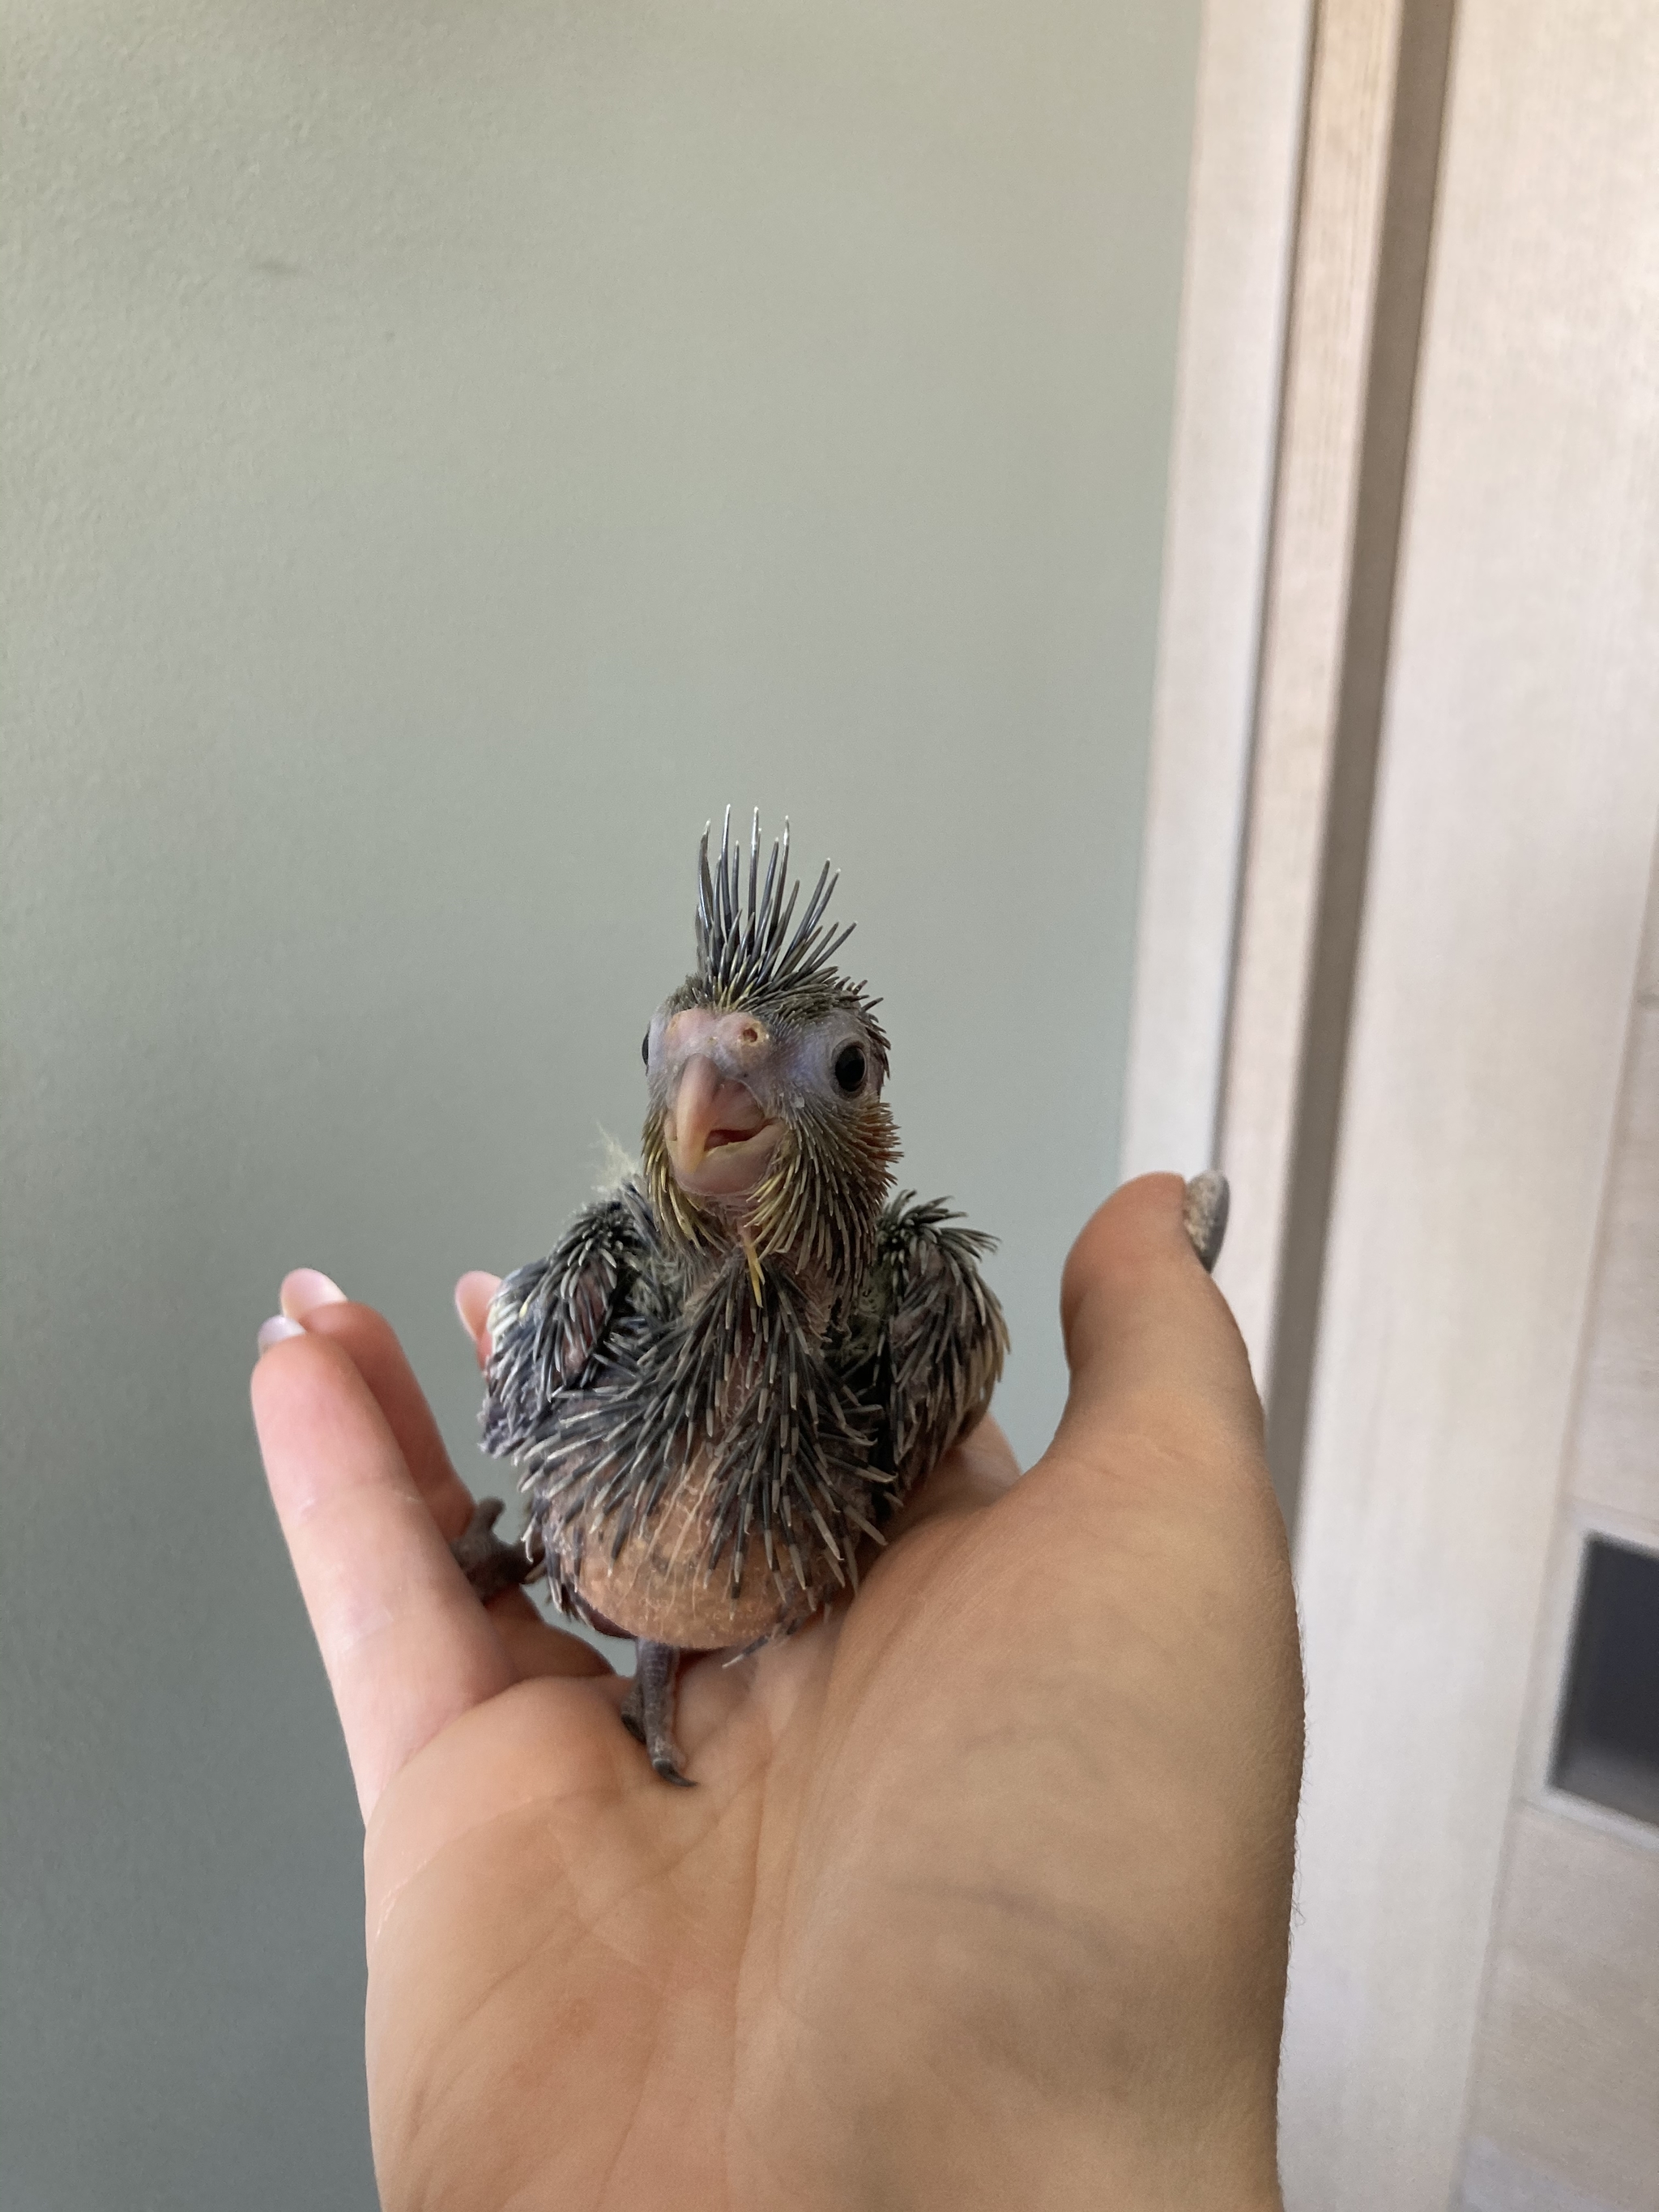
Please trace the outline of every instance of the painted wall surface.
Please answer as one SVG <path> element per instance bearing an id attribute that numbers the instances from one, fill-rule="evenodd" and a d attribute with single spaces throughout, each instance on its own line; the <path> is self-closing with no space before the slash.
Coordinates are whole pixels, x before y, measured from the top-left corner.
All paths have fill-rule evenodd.
<path id="1" fill-rule="evenodd" d="M 1197 0 L 908 0 L 377 6 L 358 0 L 8 0 L 0 137 L 5 1077 L 0 1649 L 7 1728 L 0 2201 L 20 2212 L 371 2203 L 361 2084 L 357 1818 L 325 1690 L 258 1476 L 245 1401 L 253 1334 L 289 1266 L 318 1264 L 396 1320 L 470 1473 L 475 1379 L 448 1305 L 455 1273 L 544 1250 L 599 1167 L 601 1127 L 631 1139 L 641 1112 L 641 1030 L 688 963 L 696 834 L 726 799 L 793 816 L 803 858 L 839 861 L 859 970 L 885 994 L 907 1177 L 994 1231 L 1017 1350 L 1001 1410 L 1025 1453 L 1042 1448 L 1059 1407 L 1058 1265 L 1115 1163 L 1195 46 Z"/>

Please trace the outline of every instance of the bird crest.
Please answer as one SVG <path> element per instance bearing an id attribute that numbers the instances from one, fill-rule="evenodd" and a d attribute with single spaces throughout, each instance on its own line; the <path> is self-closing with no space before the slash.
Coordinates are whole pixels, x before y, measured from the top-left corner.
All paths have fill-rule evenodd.
<path id="1" fill-rule="evenodd" d="M 878 1001 L 866 997 L 863 984 L 850 984 L 833 966 L 835 957 L 853 933 L 853 923 L 838 927 L 825 919 L 839 877 L 827 860 L 802 914 L 794 919 L 801 884 L 789 881 L 789 826 L 786 817 L 782 836 L 773 842 L 762 879 L 759 813 L 753 815 L 745 870 L 741 844 L 733 845 L 730 807 L 725 811 L 720 854 L 710 862 L 710 824 L 700 843 L 696 974 L 689 982 L 704 1003 L 725 1008 L 773 1003 L 801 995 L 849 1000 L 867 1015 Z"/>

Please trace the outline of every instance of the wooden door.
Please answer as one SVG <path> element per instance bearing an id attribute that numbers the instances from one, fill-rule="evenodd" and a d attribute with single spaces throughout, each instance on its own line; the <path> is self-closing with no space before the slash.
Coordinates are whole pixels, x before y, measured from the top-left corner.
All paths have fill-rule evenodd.
<path id="1" fill-rule="evenodd" d="M 1659 1224 L 1630 1195 L 1653 1175 L 1640 945 L 1659 816 L 1659 12 L 1630 0 L 1338 0 L 1302 11 L 1214 0 L 1206 23 L 1126 1166 L 1193 1166 L 1202 1134 L 1236 1180 L 1239 1239 L 1223 1267 L 1267 1395 L 1276 1480 L 1293 1516 L 1310 1725 L 1284 2078 L 1284 2172 L 1291 2212 L 1650 2209 L 1659 2204 L 1659 1826 L 1551 1784 L 1586 1543 L 1597 1531 L 1659 1552 Z M 1224 289 L 1198 240 L 1244 204 L 1263 263 L 1282 252 L 1282 304 Z M 1241 432 L 1225 371 L 1277 314 L 1273 397 Z M 1251 21 L 1279 64 L 1252 134 L 1237 112 Z M 1217 535 L 1255 514 L 1255 568 L 1218 568 Z M 1291 102 L 1300 132 L 1290 186 L 1276 198 L 1266 179 Z M 1222 927 L 1182 884 L 1195 870 L 1224 882 Z"/>

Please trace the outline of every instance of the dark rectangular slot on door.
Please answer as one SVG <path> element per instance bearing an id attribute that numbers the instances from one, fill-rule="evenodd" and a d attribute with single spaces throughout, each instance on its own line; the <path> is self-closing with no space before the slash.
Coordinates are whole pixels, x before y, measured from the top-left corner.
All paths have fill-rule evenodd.
<path id="1" fill-rule="evenodd" d="M 1604 1538 L 1593 1536 L 1585 1546 L 1567 1674 L 1550 1776 L 1556 1787 L 1609 1808 L 1659 1826 L 1659 1556 Z"/>

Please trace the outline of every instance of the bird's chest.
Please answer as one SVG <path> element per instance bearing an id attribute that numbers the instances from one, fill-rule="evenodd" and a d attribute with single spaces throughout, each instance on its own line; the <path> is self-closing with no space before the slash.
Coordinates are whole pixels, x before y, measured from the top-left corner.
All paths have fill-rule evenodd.
<path id="1" fill-rule="evenodd" d="M 809 1507 L 788 1486 L 813 1413 L 811 1380 L 763 1336 L 735 1338 L 723 1351 L 708 1382 L 690 1449 L 678 1404 L 672 1427 L 618 1485 L 616 1457 L 600 1457 L 580 1509 L 544 1535 L 580 1610 L 626 1635 L 690 1650 L 744 1647 L 790 1631 L 818 1610 L 841 1578 Z M 676 1388 L 671 1370 L 660 1389 Z"/>
<path id="2" fill-rule="evenodd" d="M 760 1544 L 750 1544 L 740 1574 L 734 1583 L 729 1557 L 713 1560 L 716 1510 L 704 1454 L 668 1492 L 645 1527 L 627 1534 L 618 1547 L 605 1528 L 575 1528 L 565 1538 L 566 1576 L 582 1608 L 625 1635 L 696 1651 L 749 1646 L 786 1632 L 817 1610 L 834 1580 L 810 1576 L 808 1590 L 767 1563 Z"/>

